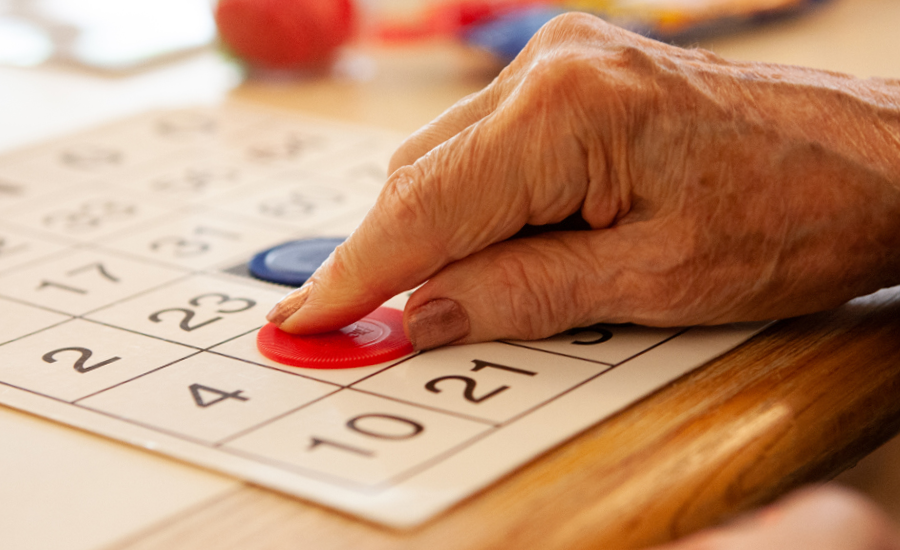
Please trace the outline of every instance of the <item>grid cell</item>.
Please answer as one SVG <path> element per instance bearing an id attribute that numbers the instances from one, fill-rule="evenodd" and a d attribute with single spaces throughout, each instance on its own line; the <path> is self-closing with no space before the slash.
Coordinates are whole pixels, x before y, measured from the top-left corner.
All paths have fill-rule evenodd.
<path id="1" fill-rule="evenodd" d="M 491 429 L 485 424 L 350 390 L 344 390 L 227 443 L 227 448 L 232 449 L 363 486 L 375 486 L 418 466 Z"/>
<path id="2" fill-rule="evenodd" d="M 238 434 L 335 391 L 338 387 L 207 353 L 200 353 L 122 385 L 81 400 L 81 405 L 136 422 L 213 444 L 221 440 Z"/>
<path id="3" fill-rule="evenodd" d="M 75 319 L 10 343 L 0 347 L 0 379 L 15 386 L 67 401 L 73 401 L 124 382 L 194 353 L 194 349 L 86 321 Z"/>

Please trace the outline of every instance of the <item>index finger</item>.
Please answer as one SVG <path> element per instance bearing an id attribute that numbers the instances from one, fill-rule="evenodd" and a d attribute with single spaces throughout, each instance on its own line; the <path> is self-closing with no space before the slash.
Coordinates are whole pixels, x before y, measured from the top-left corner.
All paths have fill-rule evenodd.
<path id="1" fill-rule="evenodd" d="M 495 135 L 501 131 L 507 143 L 510 139 L 509 132 L 490 123 L 495 116 L 491 115 L 449 139 L 412 164 L 400 168 L 391 175 L 375 205 L 358 228 L 315 273 L 305 285 L 281 301 L 267 318 L 284 330 L 295 333 L 314 333 L 337 329 L 357 320 L 395 295 L 419 285 L 446 265 L 512 235 L 526 223 L 529 209 L 528 196 L 522 186 L 516 184 L 513 167 L 518 162 L 513 155 L 501 155 L 496 149 L 497 144 L 506 143 Z"/>

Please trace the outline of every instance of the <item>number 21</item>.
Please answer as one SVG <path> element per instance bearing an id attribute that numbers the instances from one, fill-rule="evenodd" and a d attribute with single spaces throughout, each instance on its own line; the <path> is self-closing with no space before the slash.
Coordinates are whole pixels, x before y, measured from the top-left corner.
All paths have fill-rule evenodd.
<path id="1" fill-rule="evenodd" d="M 477 384 L 476 380 L 470 377 L 457 375 L 450 375 L 433 379 L 425 384 L 425 389 L 434 393 L 440 393 L 441 389 L 437 387 L 439 383 L 448 380 L 457 380 L 462 381 L 465 385 L 463 392 L 463 397 L 468 401 L 475 404 L 479 404 L 509 389 L 509 385 L 503 385 L 480 396 L 475 397 L 474 392 Z M 497 364 L 476 359 L 472 361 L 475 365 L 471 370 L 476 372 L 486 368 L 492 368 L 527 376 L 536 376 L 535 372 Z"/>

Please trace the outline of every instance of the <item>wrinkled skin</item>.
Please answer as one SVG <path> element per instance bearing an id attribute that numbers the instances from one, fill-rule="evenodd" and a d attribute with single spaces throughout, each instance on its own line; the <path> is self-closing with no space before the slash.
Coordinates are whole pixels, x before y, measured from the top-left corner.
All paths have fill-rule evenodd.
<path id="1" fill-rule="evenodd" d="M 393 157 L 390 176 L 376 205 L 359 228 L 305 286 L 286 298 L 268 317 L 286 331 L 302 333 L 335 329 L 354 321 L 397 293 L 425 283 L 410 299 L 405 314 L 406 330 L 417 349 L 503 338 L 537 338 L 597 322 L 632 322 L 656 326 L 718 323 L 781 318 L 834 307 L 850 299 L 900 281 L 900 82 L 868 80 L 797 67 L 728 61 L 704 50 L 683 50 L 640 37 L 583 14 L 568 14 L 546 25 L 517 59 L 484 90 L 465 99 L 408 139 Z M 507 242 L 524 224 L 547 225 L 579 212 L 593 230 L 548 233 Z"/>
<path id="2" fill-rule="evenodd" d="M 706 531 L 653 550 L 900 550 L 900 534 L 883 513 L 861 497 L 845 489 L 827 486 L 819 488 L 803 490 L 770 507 L 726 526 Z"/>
<path id="3" fill-rule="evenodd" d="M 726 61 L 706 51 L 677 49 L 630 34 L 587 15 L 567 15 L 550 22 L 487 89 L 463 100 L 408 139 L 392 158 L 391 175 L 374 207 L 359 228 L 302 288 L 287 296 L 268 316 L 285 331 L 301 333 L 331 330 L 350 323 L 400 292 L 417 287 L 405 310 L 406 332 L 418 349 L 504 338 L 538 338 L 598 322 L 633 322 L 651 325 L 710 324 L 786 317 L 834 307 L 854 297 L 900 282 L 900 81 L 867 80 L 796 67 Z M 883 515 L 859 497 L 830 489 L 802 493 L 752 517 L 656 550 L 900 550 L 900 539 Z M 592 230 L 555 232 L 509 241 L 523 226 L 556 223 L 578 212 Z"/>

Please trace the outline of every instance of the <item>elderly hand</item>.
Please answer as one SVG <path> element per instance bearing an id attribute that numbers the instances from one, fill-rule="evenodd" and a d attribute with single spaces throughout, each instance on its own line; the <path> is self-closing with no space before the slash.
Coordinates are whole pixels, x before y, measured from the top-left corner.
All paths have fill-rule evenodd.
<path id="1" fill-rule="evenodd" d="M 683 50 L 634 35 L 586 15 L 569 13 L 546 25 L 516 60 L 485 90 L 465 99 L 408 139 L 392 158 L 391 175 L 376 204 L 359 228 L 302 288 L 285 298 L 268 317 L 287 332 L 304 333 L 335 329 L 354 321 L 397 293 L 422 285 L 410 298 L 405 313 L 405 329 L 417 349 L 503 338 L 532 339 L 599 322 L 632 322 L 650 325 L 710 324 L 785 317 L 833 307 L 849 299 L 900 282 L 900 82 L 865 80 L 803 68 L 727 61 L 703 50 Z M 589 230 L 549 232 L 510 240 L 524 226 L 554 224 L 579 213 Z"/>
<path id="2" fill-rule="evenodd" d="M 900 550 L 900 534 L 888 518 L 870 503 L 855 493 L 831 486 L 815 489 L 806 489 L 790 496 L 780 502 L 744 519 L 717 529 L 708 530 L 654 550 Z"/>

